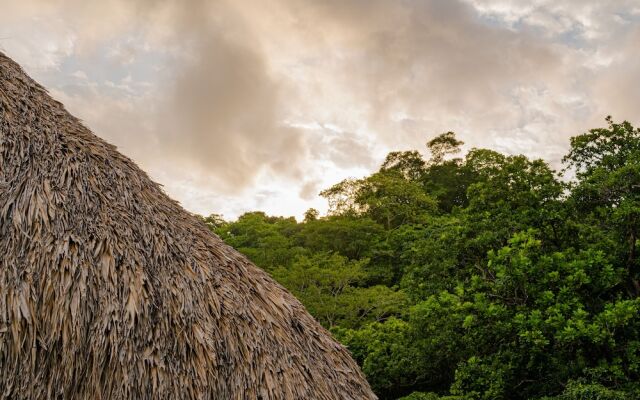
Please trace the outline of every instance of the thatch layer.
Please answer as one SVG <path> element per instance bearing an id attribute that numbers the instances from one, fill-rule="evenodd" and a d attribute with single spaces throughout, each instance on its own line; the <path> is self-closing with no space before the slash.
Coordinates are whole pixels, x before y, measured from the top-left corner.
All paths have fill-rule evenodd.
<path id="1" fill-rule="evenodd" d="M 371 399 L 375 397 L 348 352 L 329 335 L 285 289 L 210 232 L 202 223 L 175 203 L 130 160 L 90 132 L 8 58 L 0 53 L 0 398 L 128 399 L 133 398 L 253 399 Z"/>

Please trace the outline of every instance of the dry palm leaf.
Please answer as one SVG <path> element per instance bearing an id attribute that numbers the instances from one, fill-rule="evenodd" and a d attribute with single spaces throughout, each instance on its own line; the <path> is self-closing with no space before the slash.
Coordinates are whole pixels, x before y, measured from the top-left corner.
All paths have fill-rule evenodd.
<path id="1" fill-rule="evenodd" d="M 375 397 L 349 353 L 324 330 L 292 295 L 209 231 L 204 224 L 173 201 L 132 162 L 89 131 L 7 57 L 0 53 L 0 398 L 23 399 L 63 398 L 68 399 L 192 398 L 197 399 L 371 399 Z"/>

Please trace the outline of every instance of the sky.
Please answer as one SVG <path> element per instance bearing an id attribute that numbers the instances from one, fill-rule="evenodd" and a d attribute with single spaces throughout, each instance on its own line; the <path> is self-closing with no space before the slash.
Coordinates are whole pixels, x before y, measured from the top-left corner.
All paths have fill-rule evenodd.
<path id="1" fill-rule="evenodd" d="M 481 147 L 548 160 L 556 168 L 568 148 L 570 137 L 605 124 L 604 117 L 640 123 L 640 0 L 209 0 L 0 0 L 0 50 L 16 61 L 99 136 L 119 147 L 189 211 L 204 215 L 218 213 L 231 220 L 246 211 L 261 210 L 269 214 L 300 217 L 310 206 L 326 212 L 327 205 L 318 193 L 345 178 L 365 176 L 377 169 L 389 151 L 417 149 L 426 153 L 425 142 L 443 132 L 454 131 L 467 149 Z"/>

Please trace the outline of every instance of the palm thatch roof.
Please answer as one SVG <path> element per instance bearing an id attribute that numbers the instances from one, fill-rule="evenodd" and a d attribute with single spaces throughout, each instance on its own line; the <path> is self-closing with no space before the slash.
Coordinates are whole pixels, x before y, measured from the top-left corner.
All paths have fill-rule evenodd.
<path id="1" fill-rule="evenodd" d="M 347 351 L 330 336 L 284 288 L 209 231 L 204 224 L 173 201 L 132 162 L 96 136 L 55 101 L 14 62 L 0 52 L 0 398 L 128 399 L 132 398 L 253 399 L 375 399 L 367 383 Z"/>

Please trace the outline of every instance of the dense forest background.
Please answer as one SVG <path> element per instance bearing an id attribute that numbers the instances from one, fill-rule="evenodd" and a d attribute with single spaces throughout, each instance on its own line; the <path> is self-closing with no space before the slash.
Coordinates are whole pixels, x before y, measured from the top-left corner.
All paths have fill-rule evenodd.
<path id="1" fill-rule="evenodd" d="M 204 219 L 212 230 L 287 287 L 334 336 L 350 349 L 380 399 L 619 399 L 640 398 L 640 264 L 637 253 L 640 222 L 640 131 L 626 122 L 618 124 L 607 118 L 608 126 L 572 138 L 563 171 L 555 172 L 545 161 L 505 155 L 486 149 L 474 149 L 458 159 L 461 143 L 450 131 L 426 143 L 431 156 L 425 160 L 419 151 L 391 152 L 377 172 L 363 179 L 346 180 L 320 193 L 329 201 L 330 211 L 324 218 L 311 208 L 302 222 L 252 211 L 229 223 L 215 214 Z"/>

